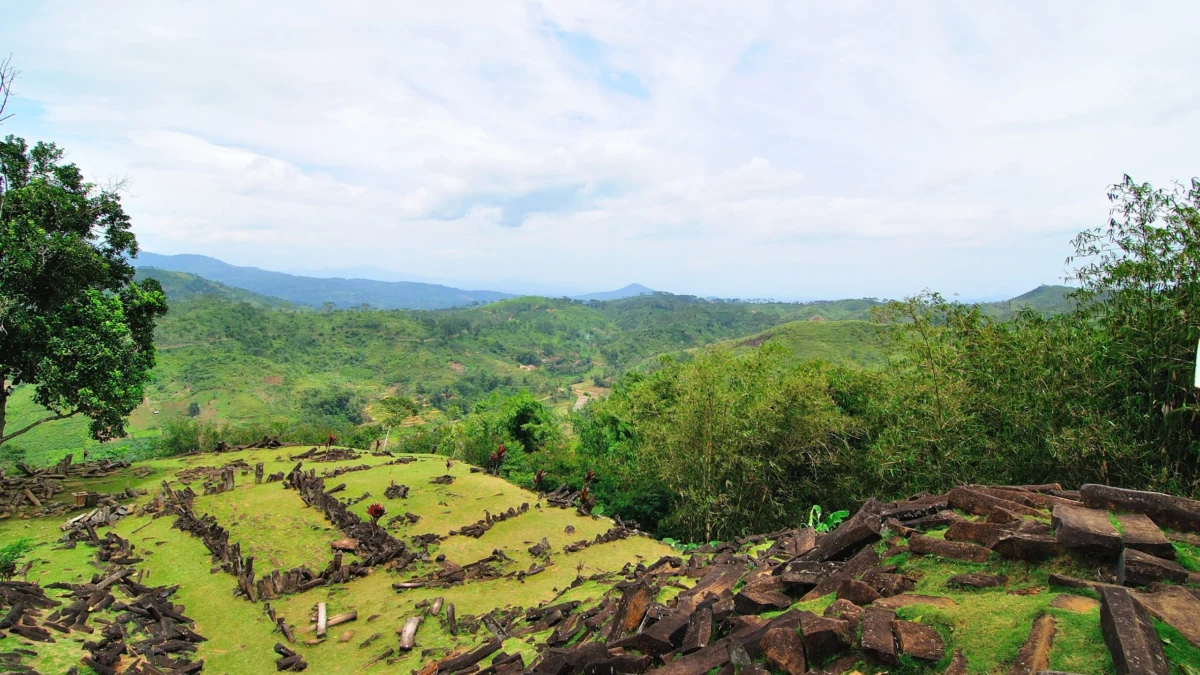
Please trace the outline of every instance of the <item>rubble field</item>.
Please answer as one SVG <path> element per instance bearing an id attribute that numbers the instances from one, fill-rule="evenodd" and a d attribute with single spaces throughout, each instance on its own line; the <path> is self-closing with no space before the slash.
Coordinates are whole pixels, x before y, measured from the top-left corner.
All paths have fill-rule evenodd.
<path id="1" fill-rule="evenodd" d="M 26 467 L 0 481 L 0 544 L 27 537 L 34 546 L 9 581 L 0 583 L 0 673 L 360 673 L 364 672 L 605 674 L 806 673 L 1200 673 L 1200 501 L 1098 485 L 960 486 L 945 494 L 866 504 L 829 533 L 800 527 L 719 543 L 671 548 L 620 521 L 593 515 L 564 487 L 539 496 L 474 467 L 439 456 L 371 453 L 341 448 L 290 447 L 268 438 L 261 443 L 163 460 Z"/>

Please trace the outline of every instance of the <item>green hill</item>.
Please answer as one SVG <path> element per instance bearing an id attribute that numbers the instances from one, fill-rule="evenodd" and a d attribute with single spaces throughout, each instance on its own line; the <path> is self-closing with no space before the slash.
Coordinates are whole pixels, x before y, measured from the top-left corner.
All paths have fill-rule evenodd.
<path id="1" fill-rule="evenodd" d="M 883 327 L 869 322 L 852 320 L 842 321 L 826 321 L 804 320 L 781 324 L 759 334 L 722 343 L 738 352 L 757 348 L 768 343 L 785 346 L 795 361 L 820 360 L 832 363 L 851 364 L 872 367 L 882 366 L 887 360 L 887 347 Z"/>
<path id="2" fill-rule="evenodd" d="M 138 281 L 148 278 L 156 279 L 163 287 L 168 299 L 169 303 L 190 300 L 198 296 L 213 296 L 236 302 L 244 302 L 256 307 L 302 309 L 302 306 L 298 306 L 281 299 L 262 295 L 240 288 L 233 287 L 192 274 L 147 266 L 137 268 L 135 277 Z"/>

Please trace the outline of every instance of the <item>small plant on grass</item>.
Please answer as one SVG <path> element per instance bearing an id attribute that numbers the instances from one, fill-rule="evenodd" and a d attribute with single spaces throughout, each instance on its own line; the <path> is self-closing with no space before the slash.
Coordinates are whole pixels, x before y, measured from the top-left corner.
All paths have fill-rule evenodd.
<path id="1" fill-rule="evenodd" d="M 546 472 L 544 469 L 540 469 L 535 473 L 534 480 L 535 487 L 539 492 L 543 490 L 546 477 Z"/>
<path id="2" fill-rule="evenodd" d="M 7 581 L 16 573 L 17 566 L 26 553 L 32 550 L 32 541 L 28 538 L 21 538 L 0 548 L 0 579 Z"/>
<path id="3" fill-rule="evenodd" d="M 808 527 L 818 532 L 827 532 L 832 530 L 836 527 L 849 516 L 849 511 L 845 510 L 835 511 L 823 516 L 823 511 L 820 505 L 813 505 L 810 509 L 807 523 Z"/>
<path id="4" fill-rule="evenodd" d="M 373 525 L 377 525 L 378 521 L 386 514 L 386 510 L 384 506 L 379 503 L 374 503 L 367 507 L 367 514 L 371 517 Z"/>

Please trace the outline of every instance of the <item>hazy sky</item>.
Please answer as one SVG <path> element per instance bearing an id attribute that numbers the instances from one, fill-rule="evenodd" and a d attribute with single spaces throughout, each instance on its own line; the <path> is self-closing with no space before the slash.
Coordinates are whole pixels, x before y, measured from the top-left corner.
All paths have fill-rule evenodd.
<path id="1" fill-rule="evenodd" d="M 0 48 L 23 73 L 4 133 L 58 141 L 90 176 L 128 180 L 126 203 L 145 251 L 205 253 L 238 264 L 285 270 L 373 266 L 416 277 L 483 280 L 516 279 L 598 290 L 635 281 L 672 292 L 781 298 L 896 297 L 929 287 L 970 297 L 1013 294 L 1062 279 L 1072 234 L 1107 218 L 1106 186 L 1125 174 L 1162 184 L 1200 174 L 1199 3 L 1013 2 L 994 3 L 488 2 L 191 3 L 10 3 L 0 24 Z"/>

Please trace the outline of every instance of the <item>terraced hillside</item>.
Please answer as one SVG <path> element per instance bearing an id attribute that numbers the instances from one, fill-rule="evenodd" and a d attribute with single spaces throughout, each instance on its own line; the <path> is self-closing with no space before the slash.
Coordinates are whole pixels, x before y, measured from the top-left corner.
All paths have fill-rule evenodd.
<path id="1" fill-rule="evenodd" d="M 473 467 L 438 456 L 372 454 L 337 448 L 264 447 L 128 464 L 68 464 L 4 479 L 0 496 L 0 543 L 28 537 L 35 545 L 13 579 L 0 586 L 0 665 L 18 672 L 175 672 L 264 673 L 305 668 L 318 673 L 397 672 L 660 672 L 698 675 L 717 669 L 763 672 L 1035 672 L 1051 670 L 1100 675 L 1139 653 L 1164 674 L 1200 667 L 1200 502 L 1092 486 L 1069 492 L 1056 485 L 1009 488 L 972 487 L 885 504 L 873 500 L 831 533 L 802 528 L 704 546 L 681 553 L 618 523 L 585 514 L 586 494 L 529 493 Z"/>

